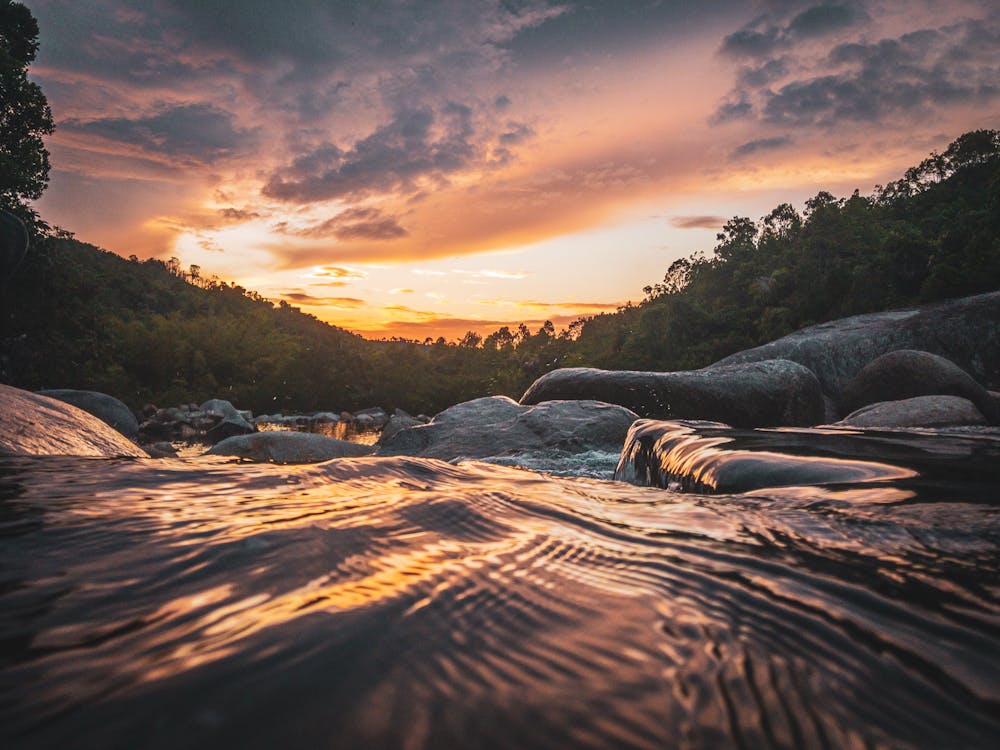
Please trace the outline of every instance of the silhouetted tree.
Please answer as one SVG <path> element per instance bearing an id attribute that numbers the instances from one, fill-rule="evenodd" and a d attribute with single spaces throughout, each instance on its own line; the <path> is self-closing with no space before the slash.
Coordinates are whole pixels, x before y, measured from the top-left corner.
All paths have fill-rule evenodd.
<path id="1" fill-rule="evenodd" d="M 47 225 L 40 221 L 36 212 L 27 205 L 27 201 L 39 198 L 48 184 L 50 165 L 42 137 L 53 132 L 53 122 L 50 108 L 40 87 L 27 79 L 27 70 L 38 49 L 38 25 L 30 12 L 23 4 L 7 0 L 0 0 L 0 206 L 18 215 L 34 230 L 48 230 Z"/>

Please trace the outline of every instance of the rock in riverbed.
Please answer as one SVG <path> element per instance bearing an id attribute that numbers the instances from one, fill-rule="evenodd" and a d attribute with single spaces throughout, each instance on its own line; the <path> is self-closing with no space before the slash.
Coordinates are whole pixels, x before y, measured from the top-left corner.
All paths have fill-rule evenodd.
<path id="1" fill-rule="evenodd" d="M 857 410 L 834 424 L 841 426 L 873 428 L 880 427 L 894 428 L 923 427 L 986 426 L 989 422 L 969 399 L 948 395 L 928 395 L 899 400 L 874 403 Z"/>
<path id="2" fill-rule="evenodd" d="M 135 440 L 138 435 L 138 422 L 129 407 L 118 399 L 106 394 L 94 391 L 65 389 L 37 391 L 41 395 L 71 404 L 97 417 L 131 440 Z"/>
<path id="3" fill-rule="evenodd" d="M 404 428 L 383 442 L 377 449 L 377 456 L 405 455 L 450 460 L 458 458 L 481 458 L 533 451 L 552 450 L 579 452 L 598 450 L 618 452 L 630 425 L 639 416 L 624 407 L 590 400 L 551 401 L 531 406 L 521 405 L 507 397 L 495 396 L 481 398 L 455 405 L 435 416 L 429 424 Z"/>
<path id="4" fill-rule="evenodd" d="M 682 372 L 607 371 L 587 368 L 566 368 L 553 371 L 536 380 L 521 398 L 522 405 L 560 399 L 589 399 L 622 405 L 642 416 L 669 419 L 700 419 L 718 421 L 741 427 L 786 426 L 808 426 L 824 421 L 824 404 L 819 384 L 813 373 L 803 366 L 787 360 L 768 361 Z"/>
<path id="5" fill-rule="evenodd" d="M 221 441 L 210 449 L 206 455 L 234 456 L 257 462 L 269 462 L 283 464 L 318 463 L 335 458 L 367 456 L 374 452 L 372 447 L 315 434 L 289 431 L 268 431 L 250 435 L 234 436 Z"/>
<path id="6" fill-rule="evenodd" d="M 89 413 L 68 403 L 41 395 L 0 384 L 0 455 L 57 455 L 113 457 L 147 457 L 144 451 L 106 423 Z"/>

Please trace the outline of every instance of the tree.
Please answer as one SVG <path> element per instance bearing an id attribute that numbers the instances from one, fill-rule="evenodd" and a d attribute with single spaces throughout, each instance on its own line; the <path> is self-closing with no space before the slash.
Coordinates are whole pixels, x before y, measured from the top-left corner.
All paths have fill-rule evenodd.
<path id="1" fill-rule="evenodd" d="M 41 137 L 52 133 L 54 128 L 51 111 L 41 88 L 27 79 L 27 68 L 34 59 L 38 48 L 38 25 L 30 12 L 23 4 L 7 0 L 0 0 L 0 206 L 18 215 L 37 231 L 48 229 L 26 202 L 40 197 L 47 185 L 50 167 L 49 156 Z"/>

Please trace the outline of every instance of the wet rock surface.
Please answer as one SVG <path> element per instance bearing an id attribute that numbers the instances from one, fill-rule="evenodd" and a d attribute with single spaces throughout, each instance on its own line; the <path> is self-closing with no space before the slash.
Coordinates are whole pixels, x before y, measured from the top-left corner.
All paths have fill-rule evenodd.
<path id="1" fill-rule="evenodd" d="M 138 439 L 138 421 L 127 405 L 115 397 L 95 391 L 67 389 L 39 390 L 39 394 L 71 404 L 97 417 L 131 440 Z"/>
<path id="2" fill-rule="evenodd" d="M 987 420 L 970 400 L 956 396 L 942 395 L 931 395 L 899 400 L 874 403 L 853 412 L 835 424 L 840 426 L 905 428 L 911 427 L 984 426 L 988 424 Z"/>
<path id="3" fill-rule="evenodd" d="M 236 436 L 225 439 L 211 448 L 206 455 L 232 456 L 256 462 L 267 462 L 285 464 L 317 463 L 336 458 L 366 456 L 373 452 L 372 447 L 316 434 L 288 431 L 269 431 L 250 435 Z"/>
<path id="4" fill-rule="evenodd" d="M 539 378 L 521 398 L 522 405 L 560 399 L 589 399 L 622 405 L 642 416 L 666 419 L 705 419 L 745 427 L 782 426 L 809 426 L 824 421 L 824 404 L 819 382 L 809 369 L 792 361 L 777 359 L 729 366 L 717 366 L 700 370 L 668 373 L 632 371 L 609 371 L 586 368 L 567 368 L 553 371 Z"/>
<path id="5" fill-rule="evenodd" d="M 143 457 L 147 455 L 142 449 L 108 424 L 82 409 L 62 401 L 0 384 L 0 455 L 42 456 L 49 455 L 111 457 Z"/>
<path id="6" fill-rule="evenodd" d="M 579 452 L 594 450 L 619 451 L 631 423 L 639 416 L 622 406 L 589 400 L 569 401 L 553 401 L 531 406 L 521 405 L 507 397 L 495 396 L 477 399 L 456 405 L 436 415 L 429 424 L 404 428 L 383 442 L 377 449 L 377 455 L 384 456 L 404 455 L 451 460 L 459 458 L 482 458 L 529 451 L 552 450 Z"/>

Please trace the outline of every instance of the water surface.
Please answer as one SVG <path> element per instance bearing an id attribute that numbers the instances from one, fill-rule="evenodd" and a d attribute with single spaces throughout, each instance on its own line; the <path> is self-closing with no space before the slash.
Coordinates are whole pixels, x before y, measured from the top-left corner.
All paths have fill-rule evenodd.
<path id="1" fill-rule="evenodd" d="M 504 466 L 397 458 L 344 460 L 299 467 L 244 465 L 213 459 L 164 461 L 49 458 L 0 458 L 0 743 L 5 747 L 709 748 L 994 747 L 1000 736 L 1000 503 L 984 494 L 983 476 L 966 488 L 956 471 L 944 482 L 760 490 L 740 495 L 685 494 L 600 480 L 556 477 Z"/>

